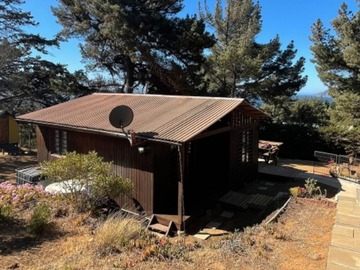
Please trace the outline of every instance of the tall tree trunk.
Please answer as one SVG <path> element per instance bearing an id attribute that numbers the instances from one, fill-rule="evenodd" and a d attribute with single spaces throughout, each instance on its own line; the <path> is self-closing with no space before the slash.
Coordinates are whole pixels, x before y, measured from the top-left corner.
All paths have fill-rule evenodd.
<path id="1" fill-rule="evenodd" d="M 124 88 L 125 93 L 133 93 L 134 81 L 135 66 L 133 62 L 131 61 L 130 57 L 126 57 L 125 62 L 126 77 L 125 78 L 125 90 Z"/>

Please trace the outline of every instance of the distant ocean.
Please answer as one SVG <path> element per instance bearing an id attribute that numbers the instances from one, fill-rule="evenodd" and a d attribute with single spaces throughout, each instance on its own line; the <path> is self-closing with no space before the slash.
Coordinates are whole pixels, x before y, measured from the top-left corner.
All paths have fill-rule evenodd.
<path id="1" fill-rule="evenodd" d="M 300 99 L 312 99 L 317 98 L 321 99 L 325 101 L 328 101 L 329 103 L 333 102 L 333 98 L 329 96 L 327 91 L 322 92 L 311 95 L 312 94 L 297 94 L 295 97 L 295 98 Z"/>
<path id="2" fill-rule="evenodd" d="M 333 102 L 333 98 L 328 95 L 326 90 L 325 92 L 317 93 L 312 95 L 310 94 L 298 94 L 293 97 L 296 99 L 320 99 L 324 101 L 329 101 L 327 102 L 331 103 Z M 261 100 L 257 100 L 254 105 L 258 106 L 256 107 L 261 107 L 262 103 L 262 101 Z"/>

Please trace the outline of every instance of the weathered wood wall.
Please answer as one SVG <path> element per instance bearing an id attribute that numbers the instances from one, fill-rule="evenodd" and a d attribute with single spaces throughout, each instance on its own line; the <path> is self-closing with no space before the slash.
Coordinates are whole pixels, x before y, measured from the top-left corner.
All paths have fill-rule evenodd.
<path id="1" fill-rule="evenodd" d="M 0 144 L 15 144 L 19 143 L 19 131 L 18 126 L 15 120 L 10 114 L 6 113 L 2 114 L 4 115 L 0 115 Z"/>
<path id="2" fill-rule="evenodd" d="M 0 144 L 7 144 L 9 141 L 9 131 L 8 116 L 2 116 L 4 117 L 0 117 Z"/>
<path id="3" fill-rule="evenodd" d="M 153 157 L 155 149 L 151 144 L 147 152 L 140 154 L 137 147 L 131 147 L 127 139 L 106 136 L 97 134 L 83 133 L 72 131 L 67 131 L 67 148 L 68 152 L 75 151 L 79 153 L 87 153 L 90 151 L 95 151 L 107 161 L 112 161 L 116 175 L 129 178 L 133 181 L 136 187 L 132 198 L 127 197 L 119 198 L 118 202 L 122 206 L 130 210 L 135 210 L 134 198 L 146 212 L 151 214 L 153 212 L 154 196 L 154 171 Z M 39 162 L 50 159 L 55 150 L 54 138 L 55 130 L 47 127 L 37 127 L 38 158 Z"/>

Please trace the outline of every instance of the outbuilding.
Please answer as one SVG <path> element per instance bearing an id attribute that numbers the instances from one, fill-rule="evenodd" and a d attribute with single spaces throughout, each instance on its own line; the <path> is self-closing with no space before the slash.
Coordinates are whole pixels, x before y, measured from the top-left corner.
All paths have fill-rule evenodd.
<path id="1" fill-rule="evenodd" d="M 141 211 L 147 215 L 156 214 L 173 220 L 179 230 L 183 224 L 212 205 L 223 195 L 230 190 L 235 189 L 256 178 L 258 166 L 258 131 L 260 119 L 267 116 L 243 99 L 205 97 L 128 94 L 97 93 L 23 115 L 17 118 L 17 122 L 36 124 L 38 162 L 49 160 L 55 155 L 61 155 L 71 151 L 86 153 L 94 150 L 107 161 L 113 161 L 115 173 L 120 176 L 127 177 L 133 180 L 136 188 L 132 197 L 118 198 L 118 203 L 125 209 Z M 123 129 L 110 125 L 109 116 L 112 110 L 120 104 L 129 107 L 133 113 L 133 121 Z"/>
<path id="2" fill-rule="evenodd" d="M 18 126 L 13 115 L 12 116 L 9 112 L 2 110 L 0 110 L 0 145 L 13 144 L 18 144 L 19 142 L 19 133 Z"/>

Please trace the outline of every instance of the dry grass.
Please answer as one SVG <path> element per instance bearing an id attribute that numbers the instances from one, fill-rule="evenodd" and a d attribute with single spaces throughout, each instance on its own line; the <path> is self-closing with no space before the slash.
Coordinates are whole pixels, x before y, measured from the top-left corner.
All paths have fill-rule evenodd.
<path id="1" fill-rule="evenodd" d="M 106 220 L 95 232 L 95 235 L 92 241 L 92 247 L 98 255 L 105 256 L 112 253 L 119 253 L 129 246 L 131 241 L 133 241 L 142 237 L 144 229 L 138 221 L 134 219 L 121 217 L 122 216 L 113 215 Z"/>
<path id="2" fill-rule="evenodd" d="M 326 269 L 326 263 L 329 244 L 331 241 L 331 235 L 332 227 L 335 221 L 336 208 L 331 205 L 322 204 L 318 201 L 312 201 L 304 199 L 299 199 L 291 204 L 285 214 L 280 218 L 279 223 L 283 228 L 291 237 L 291 242 L 284 245 L 279 245 L 279 253 L 288 255 L 286 260 L 281 260 L 281 269 Z"/>
<path id="3" fill-rule="evenodd" d="M 278 219 L 276 223 L 265 226 L 261 224 L 227 236 L 210 237 L 207 241 L 199 240 L 190 235 L 183 237 L 177 237 L 166 240 L 155 240 L 144 233 L 139 224 L 132 220 L 111 218 L 101 225 L 88 214 L 69 216 L 52 217 L 51 221 L 53 225 L 45 235 L 37 236 L 32 235 L 25 229 L 31 217 L 31 212 L 22 211 L 17 213 L 11 221 L 0 221 L 0 269 L 8 269 L 12 266 L 16 269 L 23 270 L 63 269 L 67 270 L 100 269 L 154 269 L 158 270 L 179 269 L 206 269 L 211 270 L 262 269 L 326 269 L 327 254 L 331 238 L 332 227 L 335 220 L 336 208 L 333 204 L 320 201 L 299 198 L 291 201 L 286 210 Z"/>
<path id="4" fill-rule="evenodd" d="M 307 199 L 299 199 L 292 201 L 285 212 L 276 223 L 265 226 L 261 224 L 247 229 L 240 233 L 236 233 L 221 237 L 213 237 L 199 244 L 193 236 L 179 237 L 172 238 L 168 241 L 147 242 L 143 241 L 138 245 L 133 240 L 140 236 L 142 231 L 138 224 L 132 220 L 111 218 L 96 229 L 87 222 L 88 216 L 81 218 L 77 216 L 53 219 L 61 233 L 59 237 L 53 237 L 32 239 L 35 244 L 8 254 L 0 254 L 0 269 L 5 269 L 17 262 L 20 269 L 149 269 L 209 269 L 213 270 L 254 269 L 326 269 L 326 264 L 328 248 L 331 238 L 331 232 L 336 210 L 334 206 Z M 149 257 L 143 256 L 148 252 L 155 252 Z M 4 226 L 0 232 L 0 238 L 4 233 Z M 175 253 L 181 256 L 164 256 Z M 14 238 L 17 232 L 14 227 Z"/>

